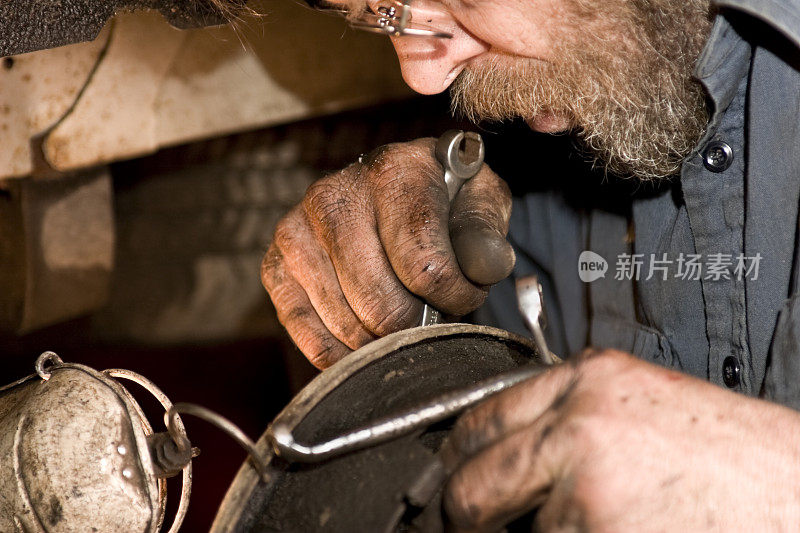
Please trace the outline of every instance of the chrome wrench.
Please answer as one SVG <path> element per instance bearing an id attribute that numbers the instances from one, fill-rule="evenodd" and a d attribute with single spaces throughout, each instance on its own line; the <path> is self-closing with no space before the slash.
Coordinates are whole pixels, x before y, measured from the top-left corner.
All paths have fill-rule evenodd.
<path id="1" fill-rule="evenodd" d="M 447 189 L 449 199 L 451 203 L 465 182 L 475 176 L 483 165 L 485 154 L 485 149 L 482 137 L 478 133 L 459 130 L 449 130 L 440 136 L 435 146 L 435 156 L 445 171 L 444 179 Z M 424 326 L 441 323 L 441 312 L 425 303 L 420 324 Z"/>

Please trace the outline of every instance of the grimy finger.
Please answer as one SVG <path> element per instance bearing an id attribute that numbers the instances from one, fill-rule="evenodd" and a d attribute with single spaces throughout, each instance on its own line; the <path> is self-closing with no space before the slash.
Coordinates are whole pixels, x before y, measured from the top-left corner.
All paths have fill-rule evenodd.
<path id="1" fill-rule="evenodd" d="M 469 281 L 462 272 L 450 243 L 448 220 L 450 206 L 441 166 L 436 161 L 434 155 L 435 139 L 421 139 L 401 145 L 390 145 L 372 154 L 366 163 L 368 172 L 372 173 L 371 191 L 379 235 L 389 261 L 398 278 L 407 289 L 438 309 L 450 314 L 464 315 L 478 307 L 486 298 L 486 291 Z"/>
<path id="2" fill-rule="evenodd" d="M 345 298 L 332 263 L 324 249 L 319 245 L 302 208 L 298 206 L 288 213 L 278 224 L 275 231 L 273 242 L 280 251 L 284 259 L 286 269 L 304 289 L 310 301 L 323 323 L 334 336 L 353 350 L 357 349 L 376 338 L 366 329 L 350 307 Z"/>
<path id="3" fill-rule="evenodd" d="M 510 521 L 541 505 L 547 500 L 550 490 L 562 478 L 570 452 L 571 440 L 559 424 L 561 416 L 555 411 L 547 411 L 532 424 L 505 437 L 469 460 L 454 473 L 446 486 L 443 502 L 450 521 L 461 531 L 480 531 L 497 530 Z"/>
<path id="4" fill-rule="evenodd" d="M 407 290 L 397 278 L 387 258 L 377 233 L 374 213 L 363 198 L 363 191 L 354 191 L 353 187 L 363 184 L 342 173 L 362 172 L 360 165 L 354 165 L 336 175 L 320 180 L 310 187 L 303 202 L 303 206 L 317 238 L 325 247 L 334 267 L 343 293 L 349 305 L 359 319 L 371 333 L 381 336 L 416 325 L 423 303 Z"/>
<path id="5" fill-rule="evenodd" d="M 321 369 L 327 368 L 350 352 L 349 348 L 330 333 L 317 314 L 304 290 L 287 271 L 280 250 L 273 244 L 268 250 L 262 263 L 261 272 L 262 281 L 276 308 L 278 319 L 298 347 L 313 365 Z"/>
<path id="6" fill-rule="evenodd" d="M 447 470 L 454 471 L 460 465 L 507 436 L 531 424 L 546 412 L 561 409 L 579 382 L 574 365 L 563 364 L 497 395 L 480 404 L 466 413 L 458 420 L 442 446 L 441 456 Z"/>
<path id="7" fill-rule="evenodd" d="M 461 269 L 472 282 L 481 285 L 491 285 L 505 279 L 511 272 L 515 263 L 515 255 L 513 249 L 506 239 L 511 212 L 512 198 L 507 184 L 488 168 L 485 164 L 478 174 L 464 184 L 453 202 L 449 223 L 450 238 Z"/>

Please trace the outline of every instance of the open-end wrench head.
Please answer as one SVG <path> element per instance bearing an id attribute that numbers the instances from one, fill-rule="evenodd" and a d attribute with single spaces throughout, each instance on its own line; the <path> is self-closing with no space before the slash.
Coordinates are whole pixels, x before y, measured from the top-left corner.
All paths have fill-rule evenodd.
<path id="1" fill-rule="evenodd" d="M 437 159 L 446 171 L 451 172 L 456 178 L 467 179 L 475 176 L 483 165 L 485 154 L 485 147 L 481 136 L 477 133 L 458 130 L 449 130 L 439 137 L 435 150 Z"/>

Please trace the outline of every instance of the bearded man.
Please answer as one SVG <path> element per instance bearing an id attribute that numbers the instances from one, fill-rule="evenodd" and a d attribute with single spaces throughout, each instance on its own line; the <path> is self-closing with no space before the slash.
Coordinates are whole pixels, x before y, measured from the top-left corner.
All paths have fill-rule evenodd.
<path id="1" fill-rule="evenodd" d="M 576 355 L 549 373 L 502 393 L 461 418 L 443 452 L 453 472 L 444 498 L 450 519 L 463 530 L 492 530 L 534 508 L 541 529 L 606 531 L 795 530 L 800 522 L 800 415 L 788 407 L 800 407 L 800 254 L 797 231 L 800 169 L 800 4 L 785 0 L 511 0 L 417 0 L 396 5 L 413 31 L 395 31 L 393 39 L 407 83 L 426 95 L 451 88 L 454 105 L 473 120 L 522 118 L 537 132 L 571 132 L 610 174 L 651 186 L 578 204 L 562 191 L 539 192 L 513 201 L 504 183 L 487 166 L 461 189 L 450 211 L 441 168 L 436 162 L 431 138 L 381 148 L 351 166 L 320 180 L 281 222 L 262 266 L 262 279 L 289 334 L 312 362 L 323 369 L 374 338 L 417 324 L 424 301 L 452 315 L 463 315 L 483 305 L 489 285 L 498 282 L 481 312 L 505 329 L 521 330 L 509 275 L 539 274 L 549 304 L 549 340 L 555 353 Z M 607 259 L 618 271 L 584 284 L 576 268 L 585 251 Z M 357 26 L 388 15 L 393 6 L 352 1 L 345 6 Z M 489 266 L 473 272 L 459 268 L 459 253 L 476 245 L 488 250 Z"/>

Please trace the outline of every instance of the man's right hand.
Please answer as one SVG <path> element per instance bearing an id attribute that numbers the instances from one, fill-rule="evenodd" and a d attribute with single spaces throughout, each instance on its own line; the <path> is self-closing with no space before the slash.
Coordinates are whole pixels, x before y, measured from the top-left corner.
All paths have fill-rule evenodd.
<path id="1" fill-rule="evenodd" d="M 511 210 L 511 197 L 507 185 L 486 166 L 464 185 L 450 208 L 442 168 L 434 156 L 435 139 L 421 139 L 411 142 L 383 146 L 340 172 L 326 176 L 309 187 L 304 199 L 279 222 L 261 268 L 262 281 L 276 308 L 279 320 L 308 359 L 319 368 L 327 368 L 351 351 L 381 336 L 419 324 L 423 303 L 427 302 L 447 314 L 462 316 L 482 305 L 490 285 L 506 277 L 514 266 L 514 252 L 505 239 Z"/>

